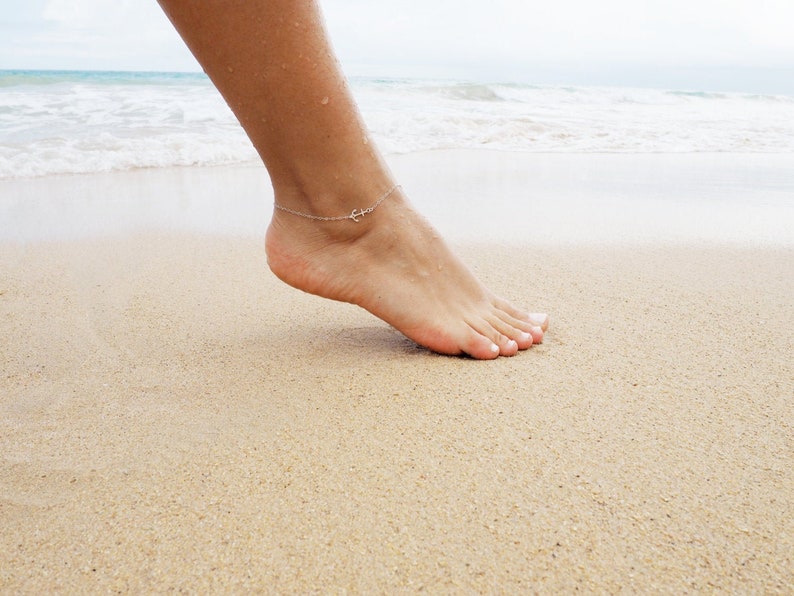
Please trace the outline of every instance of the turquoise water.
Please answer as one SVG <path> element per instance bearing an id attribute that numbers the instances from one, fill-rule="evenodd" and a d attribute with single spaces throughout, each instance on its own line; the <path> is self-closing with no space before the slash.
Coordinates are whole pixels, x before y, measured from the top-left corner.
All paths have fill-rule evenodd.
<path id="1" fill-rule="evenodd" d="M 159 72 L 94 71 L 30 70 L 0 70 L 0 87 L 10 87 L 30 85 L 42 85 L 62 83 L 89 83 L 102 85 L 111 84 L 210 84 L 208 77 L 203 73 Z"/>

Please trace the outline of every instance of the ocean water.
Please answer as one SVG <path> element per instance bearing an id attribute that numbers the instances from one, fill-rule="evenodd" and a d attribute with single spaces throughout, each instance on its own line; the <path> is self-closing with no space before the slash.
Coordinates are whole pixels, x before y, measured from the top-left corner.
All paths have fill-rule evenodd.
<path id="1" fill-rule="evenodd" d="M 540 86 L 449 81 L 353 79 L 352 87 L 366 122 L 382 150 L 389 154 L 438 149 L 478 148 L 545 153 L 681 153 L 704 152 L 753 153 L 794 153 L 794 97 L 646 89 Z M 32 177 L 52 174 L 98 172 L 138 168 L 239 163 L 255 160 L 257 155 L 222 98 L 203 74 L 28 71 L 0 71 L 0 178 Z"/>

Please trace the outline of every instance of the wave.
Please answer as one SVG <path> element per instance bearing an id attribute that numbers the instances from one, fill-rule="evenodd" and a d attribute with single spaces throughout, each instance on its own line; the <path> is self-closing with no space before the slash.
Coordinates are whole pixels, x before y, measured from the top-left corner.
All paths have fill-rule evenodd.
<path id="1" fill-rule="evenodd" d="M 454 99 L 468 101 L 504 101 L 504 99 L 497 93 L 493 87 L 483 84 L 471 84 L 462 83 L 458 84 L 452 84 L 444 86 L 428 87 L 427 90 L 440 95 Z"/>
<path id="2" fill-rule="evenodd" d="M 538 152 L 794 152 L 794 101 L 793 97 L 628 88 L 552 86 L 399 79 L 353 79 L 352 86 L 367 124 L 382 150 L 389 154 L 438 149 L 475 148 Z M 198 73 L 144 73 L 29 71 L 0 71 L 0 178 L 198 164 L 206 165 L 245 162 L 257 157 L 238 122 L 205 75 Z"/>

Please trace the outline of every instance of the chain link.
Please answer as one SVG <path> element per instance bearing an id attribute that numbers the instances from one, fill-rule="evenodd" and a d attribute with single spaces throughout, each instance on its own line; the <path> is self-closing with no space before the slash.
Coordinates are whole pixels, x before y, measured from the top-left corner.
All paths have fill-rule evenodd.
<path id="1" fill-rule="evenodd" d="M 357 223 L 363 216 L 371 213 L 396 190 L 401 187 L 398 183 L 393 186 L 382 195 L 381 195 L 373 205 L 365 209 L 354 209 L 349 215 L 329 217 L 323 216 L 318 216 L 294 210 L 274 202 L 274 206 L 278 209 L 294 215 L 317 221 L 336 221 L 351 220 Z"/>

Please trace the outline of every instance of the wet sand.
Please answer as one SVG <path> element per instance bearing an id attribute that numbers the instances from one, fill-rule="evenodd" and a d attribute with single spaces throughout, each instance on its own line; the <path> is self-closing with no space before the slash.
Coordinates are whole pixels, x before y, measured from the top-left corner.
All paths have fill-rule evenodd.
<path id="1" fill-rule="evenodd" d="M 0 244 L 0 527 L 0 591 L 14 593 L 135 591 L 402 592 L 721 591 L 787 593 L 794 584 L 794 374 L 792 370 L 794 305 L 794 246 L 777 237 L 699 239 L 670 216 L 660 228 L 670 236 L 605 243 L 596 238 L 469 238 L 461 227 L 455 241 L 463 257 L 490 286 L 511 300 L 553 314 L 547 342 L 519 355 L 488 363 L 429 354 L 363 311 L 303 294 L 281 284 L 267 270 L 260 237 L 232 207 L 205 226 L 179 227 L 173 193 L 159 197 L 160 212 L 104 234 L 68 227 L 68 217 L 91 222 L 91 202 L 77 209 L 81 197 L 181 188 L 191 214 L 197 202 L 210 207 L 229 170 L 182 171 L 180 183 L 168 171 L 13 182 L 40 199 L 40 211 L 20 212 L 20 199 L 3 197 L 19 236 Z M 61 238 L 33 221 L 63 201 Z M 393 164 L 413 185 L 424 176 L 409 156 Z M 552 213 L 573 196 L 544 196 L 540 212 Z M 502 187 L 523 193 L 524 180 L 502 176 Z M 203 197 L 184 181 L 205 175 Z M 118 218 L 136 211 L 120 200 L 115 207 Z M 523 222 L 551 234 L 551 222 Z M 445 154 L 436 164 L 456 163 L 462 156 Z M 459 176 L 445 182 L 476 191 Z M 34 193 L 50 183 L 49 197 Z"/>

